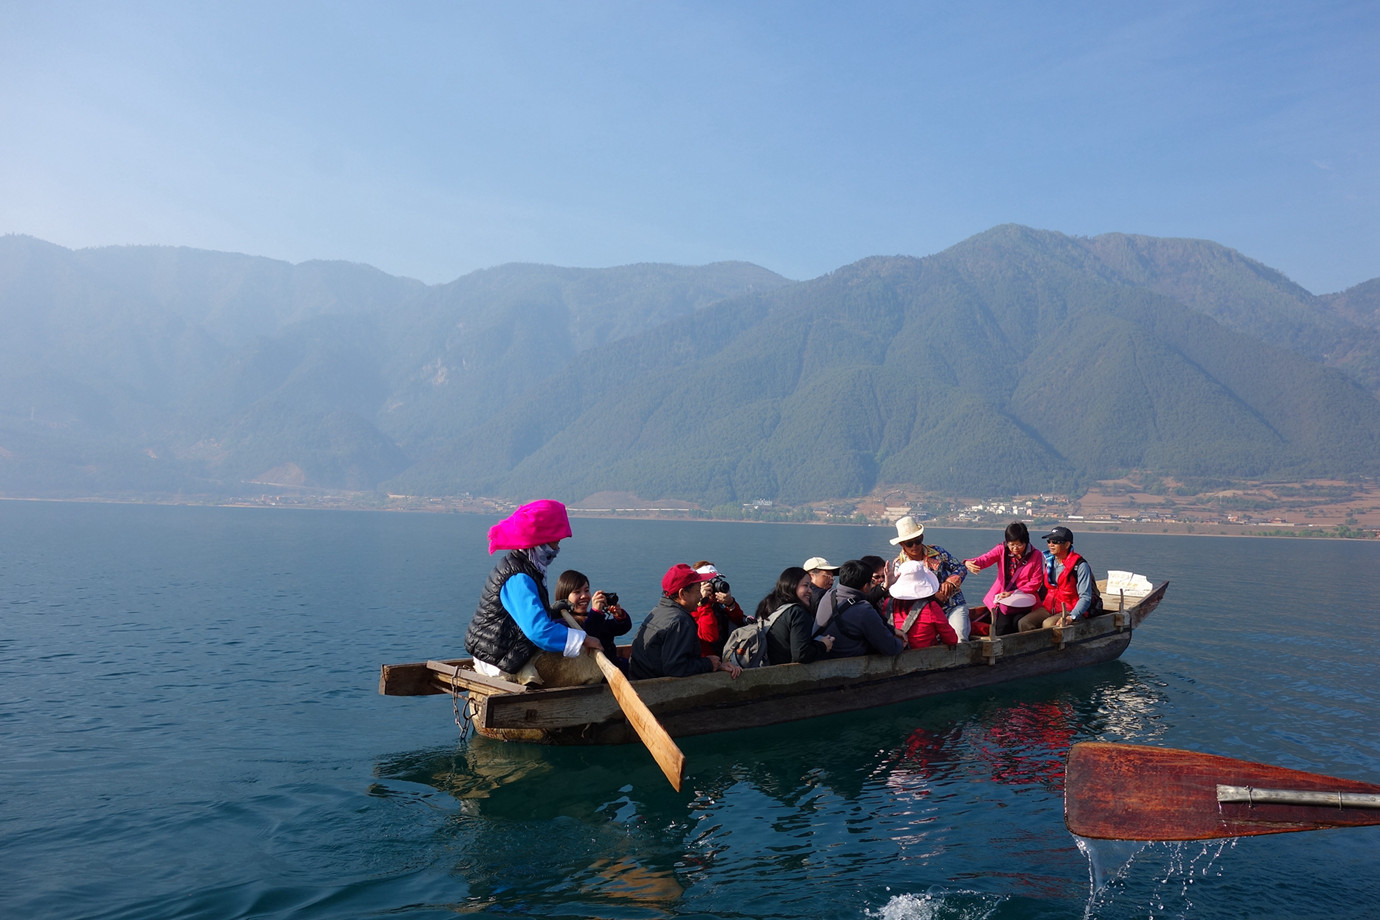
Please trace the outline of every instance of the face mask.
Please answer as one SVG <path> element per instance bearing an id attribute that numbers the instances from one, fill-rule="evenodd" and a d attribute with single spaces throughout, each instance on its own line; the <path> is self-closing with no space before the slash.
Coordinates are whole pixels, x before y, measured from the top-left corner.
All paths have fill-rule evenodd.
<path id="1" fill-rule="evenodd" d="M 527 551 L 530 559 L 537 568 L 544 573 L 547 567 L 555 560 L 559 553 L 559 543 L 548 543 L 531 548 Z"/>

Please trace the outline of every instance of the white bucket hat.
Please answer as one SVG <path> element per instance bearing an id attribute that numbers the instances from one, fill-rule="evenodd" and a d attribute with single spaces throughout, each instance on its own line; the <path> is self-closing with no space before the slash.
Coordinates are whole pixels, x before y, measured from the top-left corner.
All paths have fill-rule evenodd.
<path id="1" fill-rule="evenodd" d="M 898 536 L 890 540 L 891 545 L 896 545 L 916 539 L 922 538 L 924 533 L 924 527 L 916 522 L 913 517 L 908 515 L 901 518 L 895 522 Z"/>
<path id="2" fill-rule="evenodd" d="M 921 600 L 930 598 L 937 592 L 939 584 L 937 577 L 924 563 L 917 561 L 906 561 L 898 566 L 896 580 L 891 587 L 889 592 L 891 596 L 899 600 Z"/>

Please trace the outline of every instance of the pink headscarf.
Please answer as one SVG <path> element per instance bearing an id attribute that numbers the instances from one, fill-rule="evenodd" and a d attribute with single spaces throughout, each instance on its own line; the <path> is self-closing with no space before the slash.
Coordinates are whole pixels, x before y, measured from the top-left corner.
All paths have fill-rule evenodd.
<path id="1" fill-rule="evenodd" d="M 489 551 L 491 555 L 499 550 L 526 549 L 570 537 L 572 533 L 566 509 L 562 503 L 554 500 L 538 500 L 519 507 L 507 518 L 489 529 Z"/>

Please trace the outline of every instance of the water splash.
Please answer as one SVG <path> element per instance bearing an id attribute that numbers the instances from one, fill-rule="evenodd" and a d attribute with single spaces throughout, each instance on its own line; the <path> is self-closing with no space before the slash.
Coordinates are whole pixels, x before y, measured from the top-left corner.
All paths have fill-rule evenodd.
<path id="1" fill-rule="evenodd" d="M 922 894 L 906 893 L 893 896 L 886 904 L 876 910 L 865 911 L 864 916 L 878 920 L 971 920 L 988 920 L 1008 898 L 972 891 L 956 891 L 933 888 Z"/>
<path id="2" fill-rule="evenodd" d="M 1192 909 L 1191 888 L 1197 879 L 1222 875 L 1216 864 L 1221 854 L 1236 842 L 1235 838 L 1206 841 L 1159 842 L 1090 839 L 1075 836 L 1078 847 L 1089 860 L 1090 892 L 1084 912 L 1085 920 L 1104 914 L 1114 901 L 1123 901 L 1122 908 L 1134 904 L 1139 906 L 1138 914 L 1147 917 L 1188 916 Z M 1134 864 L 1139 868 L 1133 876 L 1131 869 Z"/>

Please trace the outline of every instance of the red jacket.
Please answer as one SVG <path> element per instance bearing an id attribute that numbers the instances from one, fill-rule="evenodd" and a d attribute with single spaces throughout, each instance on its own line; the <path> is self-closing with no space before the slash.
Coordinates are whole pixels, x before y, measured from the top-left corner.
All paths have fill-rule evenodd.
<path id="1" fill-rule="evenodd" d="M 956 645 L 959 640 L 956 632 L 949 623 L 939 603 L 933 600 L 926 600 L 922 611 L 906 636 L 907 648 L 925 648 L 942 642 L 950 646 Z M 898 629 L 902 629 L 914 605 L 922 601 L 906 601 L 888 597 L 884 602 L 884 614 Z"/>
<path id="2" fill-rule="evenodd" d="M 734 627 L 744 625 L 746 620 L 743 610 L 735 599 L 729 607 L 707 600 L 695 609 L 693 616 L 696 621 L 702 656 L 721 655 L 729 634 Z"/>

